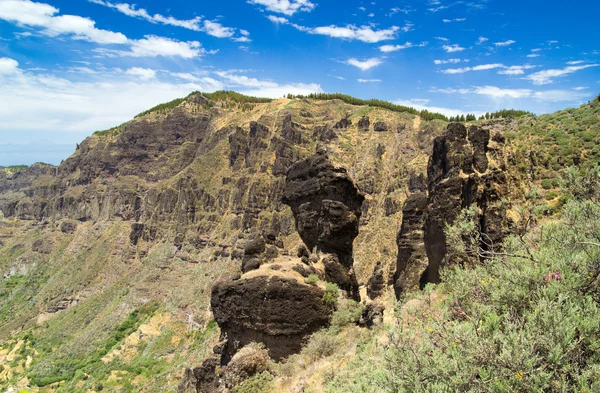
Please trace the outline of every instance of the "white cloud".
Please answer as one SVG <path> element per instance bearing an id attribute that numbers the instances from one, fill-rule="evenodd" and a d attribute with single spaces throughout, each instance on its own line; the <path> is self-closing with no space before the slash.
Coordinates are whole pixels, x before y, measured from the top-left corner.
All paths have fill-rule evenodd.
<path id="1" fill-rule="evenodd" d="M 528 54 L 527 57 L 530 58 L 535 58 L 540 56 L 540 54 L 534 53 L 530 54 Z"/>
<path id="2" fill-rule="evenodd" d="M 278 98 L 287 93 L 306 94 L 323 91 L 317 83 L 293 83 L 281 84 L 271 81 L 262 81 L 251 78 L 250 84 L 232 82 L 232 78 L 222 78 L 217 74 L 192 79 L 187 75 L 143 69 L 144 71 L 124 71 L 117 69 L 108 69 L 89 76 L 85 82 L 72 81 L 52 74 L 26 71 L 17 68 L 10 74 L 0 74 L 0 119 L 0 131 L 18 132 L 35 130 L 41 132 L 60 130 L 62 135 L 69 132 L 90 133 L 96 130 L 109 128 L 129 120 L 136 114 L 160 103 L 184 96 L 195 90 L 207 92 L 234 87 L 241 93 L 258 96 Z M 154 71 L 156 77 L 143 80 L 139 76 L 150 75 Z M 9 64 L 5 59 L 0 64 Z M 15 63 L 10 62 L 12 71 Z M 183 83 L 174 77 L 184 79 Z M 193 77 L 201 74 L 189 74 Z"/>
<path id="3" fill-rule="evenodd" d="M 588 87 L 584 86 L 579 86 L 574 88 L 573 89 L 573 90 L 580 91 L 588 89 Z"/>
<path id="4" fill-rule="evenodd" d="M 445 74 L 457 74 L 464 73 L 472 71 L 480 71 L 493 69 L 498 68 L 503 68 L 504 66 L 503 64 L 495 63 L 493 64 L 485 64 L 472 67 L 468 67 L 451 69 L 442 70 L 441 72 Z"/>
<path id="5" fill-rule="evenodd" d="M 569 65 L 576 65 L 585 63 L 586 62 L 582 60 L 579 60 L 575 61 L 570 61 L 566 63 Z"/>
<path id="6" fill-rule="evenodd" d="M 510 75 L 520 75 L 524 73 L 524 70 L 535 68 L 535 66 L 527 64 L 525 65 L 510 66 L 506 66 L 500 63 L 495 63 L 491 64 L 486 64 L 469 67 L 458 68 L 442 70 L 441 72 L 445 74 L 460 74 L 472 71 L 481 71 L 500 68 L 501 70 L 497 74 Z M 440 62 L 435 64 L 444 64 Z"/>
<path id="7" fill-rule="evenodd" d="M 509 46 L 517 42 L 513 40 L 506 40 L 508 41 L 498 42 L 494 43 L 495 46 L 500 47 Z"/>
<path id="8" fill-rule="evenodd" d="M 323 35 L 335 38 L 339 38 L 351 40 L 357 40 L 369 43 L 375 43 L 386 40 L 394 39 L 400 28 L 396 26 L 393 26 L 387 29 L 377 30 L 373 30 L 372 27 L 368 26 L 357 27 L 353 25 L 350 25 L 343 27 L 331 25 L 332 26 L 324 26 L 313 28 L 307 28 L 296 25 L 293 26 L 299 29 L 299 30 L 306 31 L 312 34 Z"/>
<path id="9" fill-rule="evenodd" d="M 380 79 L 364 79 L 360 78 L 356 80 L 360 83 L 377 83 L 383 81 Z"/>
<path id="10" fill-rule="evenodd" d="M 63 15 L 55 16 L 60 10 L 45 3 L 38 3 L 27 0 L 2 0 L 0 3 L 0 19 L 23 26 L 41 28 L 41 33 L 45 35 L 53 37 L 61 35 L 68 35 L 75 39 L 84 40 L 101 44 L 123 44 L 127 42 L 127 37 L 121 33 L 96 28 L 94 20 L 74 15 Z"/>
<path id="11" fill-rule="evenodd" d="M 269 11 L 277 13 L 281 13 L 290 16 L 297 12 L 301 11 L 308 12 L 312 11 L 316 6 L 308 0 L 248 0 L 248 3 L 263 6 Z"/>
<path id="12" fill-rule="evenodd" d="M 434 38 L 444 42 L 448 42 L 449 40 L 449 39 L 445 37 L 441 37 L 437 36 L 439 37 L 434 37 Z"/>
<path id="13" fill-rule="evenodd" d="M 440 113 L 446 116 L 453 116 L 470 113 L 459 109 L 455 109 L 442 107 L 430 106 L 424 105 L 429 102 L 429 100 L 417 99 L 411 99 L 409 100 L 395 100 L 393 103 L 397 105 L 401 105 L 411 107 L 417 110 L 425 110 L 436 113 Z M 476 116 L 479 116 L 484 113 L 475 112 Z"/>
<path id="14" fill-rule="evenodd" d="M 294 83 L 282 84 L 269 80 L 262 80 L 244 75 L 239 74 L 237 71 L 216 71 L 215 74 L 222 78 L 224 83 L 228 88 L 233 87 L 240 87 L 240 92 L 249 95 L 263 97 L 279 98 L 289 93 L 297 95 L 306 95 L 312 93 L 322 92 L 320 85 L 313 83 Z"/>
<path id="15" fill-rule="evenodd" d="M 139 77 L 142 80 L 148 80 L 155 79 L 156 77 L 156 71 L 151 69 L 136 67 L 132 67 L 126 71 L 126 74 Z"/>
<path id="16" fill-rule="evenodd" d="M 480 36 L 477 41 L 477 44 L 481 44 L 489 40 L 488 39 L 488 38 L 481 36 Z"/>
<path id="17" fill-rule="evenodd" d="M 434 60 L 434 64 L 438 65 L 447 64 L 456 64 L 461 62 L 461 59 L 455 58 L 450 58 L 452 59 L 442 60 Z"/>
<path id="18" fill-rule="evenodd" d="M 456 18 L 452 19 L 443 19 L 441 20 L 445 23 L 457 22 L 461 22 L 466 21 L 466 18 Z"/>
<path id="19" fill-rule="evenodd" d="M 406 42 L 405 44 L 399 45 L 384 45 L 379 47 L 380 51 L 385 52 L 392 52 L 409 48 L 416 47 L 423 47 L 427 45 L 428 44 L 427 42 L 423 42 L 419 44 L 414 44 L 410 42 Z"/>
<path id="20" fill-rule="evenodd" d="M 524 70 L 532 69 L 536 67 L 535 66 L 527 64 L 526 65 L 518 66 L 509 66 L 502 70 L 498 72 L 498 74 L 509 75 L 520 75 L 524 74 Z"/>
<path id="21" fill-rule="evenodd" d="M 375 43 L 386 40 L 394 39 L 399 31 L 407 32 L 414 26 L 408 22 L 404 27 L 393 26 L 387 29 L 375 30 L 370 26 L 364 26 L 358 27 L 354 25 L 340 26 L 331 25 L 329 26 L 322 26 L 313 28 L 300 25 L 294 23 L 290 23 L 288 19 L 268 14 L 267 18 L 272 22 L 276 24 L 289 24 L 298 30 L 312 34 L 330 36 L 328 37 L 352 40 L 357 40 L 369 43 Z"/>
<path id="22" fill-rule="evenodd" d="M 88 0 L 89 2 L 105 6 L 116 10 L 128 16 L 146 20 L 151 23 L 162 24 L 180 27 L 196 31 L 201 31 L 202 29 L 200 23 L 202 18 L 198 17 L 187 20 L 183 20 L 177 19 L 171 16 L 165 16 L 158 14 L 150 15 L 146 9 L 142 8 L 137 8 L 135 4 L 119 3 L 115 4 L 104 0 Z"/>
<path id="23" fill-rule="evenodd" d="M 465 49 L 457 44 L 453 44 L 451 45 L 443 45 L 443 49 L 448 53 L 458 52 L 460 51 L 464 51 Z"/>
<path id="24" fill-rule="evenodd" d="M 335 75 L 327 74 L 327 76 L 341 80 L 346 80 L 346 78 L 344 77 Z"/>
<path id="25" fill-rule="evenodd" d="M 268 15 L 267 18 L 272 22 L 276 24 L 287 24 L 288 22 L 289 21 L 285 18 L 272 15 Z"/>
<path id="26" fill-rule="evenodd" d="M 383 63 L 383 60 L 379 58 L 372 58 L 362 61 L 359 60 L 355 58 L 351 58 L 343 62 L 344 63 L 350 65 L 351 65 L 360 69 L 363 71 L 365 71 L 372 68 L 377 66 Z"/>
<path id="27" fill-rule="evenodd" d="M 539 85 L 549 84 L 553 82 L 553 79 L 559 77 L 567 75 L 575 72 L 581 70 L 586 69 L 592 67 L 596 67 L 600 64 L 589 64 L 587 65 L 573 66 L 569 66 L 562 69 L 553 69 L 545 70 L 530 74 L 525 78 L 533 82 L 534 84 Z"/>
<path id="28" fill-rule="evenodd" d="M 10 58 L 9 58 L 4 57 L 0 58 L 0 75 L 12 74 L 17 72 L 19 63 L 15 60 Z"/>
<path id="29" fill-rule="evenodd" d="M 150 35 L 138 40 L 131 40 L 129 43 L 130 47 L 129 51 L 116 50 L 100 48 L 93 50 L 102 55 L 109 57 L 179 57 L 187 59 L 195 58 L 211 52 L 206 52 L 198 41 L 192 41 L 188 42 L 176 41 L 168 38 L 153 36 Z"/>
<path id="30" fill-rule="evenodd" d="M 150 14 L 145 8 L 137 8 L 136 4 L 118 3 L 114 3 L 104 0 L 87 0 L 90 2 L 108 7 L 116 10 L 128 16 L 145 20 L 152 23 L 168 25 L 180 27 L 195 31 L 202 31 L 209 35 L 221 38 L 230 38 L 235 35 L 236 29 L 231 27 L 226 27 L 216 21 L 204 20 L 200 17 L 196 17 L 192 19 L 182 20 L 169 16 L 164 16 L 160 14 Z M 243 37 L 236 37 L 234 41 L 243 42 L 250 41 L 249 39 L 244 41 Z M 246 30 L 242 30 L 247 34 L 243 34 L 241 29 L 240 32 L 243 36 L 248 36 L 249 34 Z"/>
<path id="31" fill-rule="evenodd" d="M 536 91 L 529 89 L 508 89 L 487 85 L 485 86 L 474 86 L 471 88 L 464 88 L 458 89 L 452 88 L 440 89 L 436 88 L 430 89 L 430 92 L 448 94 L 459 94 L 464 95 L 471 94 L 487 96 L 495 100 L 518 99 L 532 99 L 536 101 L 545 102 L 578 101 L 589 96 L 589 93 L 582 93 L 566 90 L 558 90 Z"/>

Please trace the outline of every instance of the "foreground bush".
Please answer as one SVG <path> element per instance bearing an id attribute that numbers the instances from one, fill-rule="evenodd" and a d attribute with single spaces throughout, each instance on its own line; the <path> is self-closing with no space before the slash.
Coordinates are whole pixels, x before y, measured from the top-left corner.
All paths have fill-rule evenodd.
<path id="1" fill-rule="evenodd" d="M 564 207 L 562 220 L 540 226 L 525 239 L 514 237 L 507 239 L 501 252 L 473 268 L 455 267 L 444 272 L 444 283 L 435 288 L 444 300 L 425 306 L 413 315 L 406 316 L 390 329 L 390 342 L 386 345 L 365 346 L 344 372 L 338 374 L 326 389 L 330 392 L 600 392 L 600 203 L 592 201 L 570 200 Z M 383 369 L 373 374 L 374 363 Z"/>

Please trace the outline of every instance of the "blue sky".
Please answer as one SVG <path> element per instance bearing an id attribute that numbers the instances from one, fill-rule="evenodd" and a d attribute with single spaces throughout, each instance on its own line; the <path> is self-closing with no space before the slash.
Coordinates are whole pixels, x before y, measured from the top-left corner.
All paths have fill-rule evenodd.
<path id="1" fill-rule="evenodd" d="M 0 165 L 29 164 L 38 161 L 57 163 L 73 152 L 75 144 L 94 131 L 116 126 L 151 106 L 199 90 L 208 92 L 226 88 L 257 96 L 280 97 L 287 93 L 340 92 L 363 98 L 376 98 L 448 114 L 485 112 L 506 108 L 526 109 L 539 114 L 580 105 L 600 93 L 600 28 L 596 18 L 600 13 L 600 2 L 589 0 L 573 1 L 567 7 L 563 1 L 472 1 L 428 0 L 398 1 L 259 0 L 228 1 L 140 0 L 134 4 L 123 0 L 0 0 Z"/>

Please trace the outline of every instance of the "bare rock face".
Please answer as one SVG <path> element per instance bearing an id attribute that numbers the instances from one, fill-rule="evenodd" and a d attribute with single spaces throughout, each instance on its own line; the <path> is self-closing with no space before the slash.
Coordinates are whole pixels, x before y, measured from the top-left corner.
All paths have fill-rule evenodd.
<path id="1" fill-rule="evenodd" d="M 315 250 L 320 253 L 332 254 L 336 257 L 329 258 L 330 264 L 340 264 L 339 268 L 331 266 L 328 270 L 336 273 L 331 275 L 337 277 L 334 281 L 357 297 L 357 285 L 353 270 L 353 259 L 352 254 L 354 238 L 358 235 L 358 228 L 364 196 L 359 192 L 357 186 L 348 175 L 345 169 L 334 166 L 325 152 L 320 152 L 293 165 L 288 172 L 284 194 L 282 201 L 291 207 L 296 223 L 296 227 L 301 238 L 309 250 Z"/>
<path id="2" fill-rule="evenodd" d="M 350 119 L 346 118 L 343 118 L 338 122 L 334 125 L 335 130 L 336 129 L 345 129 L 352 125 L 352 121 Z"/>
<path id="3" fill-rule="evenodd" d="M 479 230 L 486 243 L 498 244 L 504 236 L 507 224 L 506 207 L 501 200 L 503 195 L 508 195 L 507 180 L 503 163 L 500 138 L 495 138 L 494 142 L 497 146 L 493 149 L 489 148 L 490 140 L 489 130 L 473 126 L 467 129 L 461 123 L 450 123 L 445 134 L 436 138 L 427 171 L 427 197 L 419 191 L 408 198 L 403 209 L 403 220 L 401 229 L 397 239 L 398 249 L 398 258 L 394 286 L 397 295 L 413 286 L 430 282 L 436 283 L 440 281 L 440 268 L 457 263 L 446 253 L 446 239 L 444 231 L 446 224 L 452 224 L 463 209 L 475 204 L 479 209 Z M 490 156 L 498 164 L 490 165 Z"/>
<path id="4" fill-rule="evenodd" d="M 211 301 L 214 316 L 222 331 L 228 338 L 221 360 L 221 364 L 227 364 L 237 350 L 251 342 L 259 342 L 264 344 L 273 359 L 278 360 L 291 354 L 299 352 L 305 337 L 328 324 L 332 308 L 323 301 L 323 290 L 318 287 L 301 283 L 296 280 L 277 276 L 271 277 L 258 276 L 219 284 L 213 287 Z"/>
<path id="5" fill-rule="evenodd" d="M 417 192 L 410 195 L 403 207 L 403 216 L 401 228 L 397 238 L 398 253 L 397 258 L 396 271 L 394 275 L 394 287 L 397 297 L 406 290 L 414 286 L 419 284 L 420 280 L 428 265 L 428 261 L 423 241 L 423 227 L 425 210 L 427 207 L 427 195 L 423 192 Z"/>
<path id="6" fill-rule="evenodd" d="M 361 213 L 361 208 L 364 197 L 358 190 L 357 186 L 347 174 L 345 169 L 336 167 L 331 163 L 327 154 L 322 152 L 314 155 L 293 165 L 288 172 L 284 194 L 282 201 L 291 207 L 296 221 L 296 227 L 303 241 L 311 251 L 315 246 L 319 251 L 336 254 L 340 258 L 340 262 L 347 266 L 352 263 L 352 242 L 358 234 L 358 225 Z"/>

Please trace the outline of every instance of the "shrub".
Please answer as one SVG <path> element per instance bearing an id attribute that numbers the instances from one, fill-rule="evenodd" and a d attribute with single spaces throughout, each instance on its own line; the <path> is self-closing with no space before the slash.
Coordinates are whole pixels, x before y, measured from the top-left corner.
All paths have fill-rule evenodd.
<path id="1" fill-rule="evenodd" d="M 266 393 L 271 392 L 271 388 L 273 384 L 274 378 L 272 374 L 267 371 L 257 374 L 245 380 L 232 390 L 236 393 Z"/>
<path id="2" fill-rule="evenodd" d="M 319 280 L 318 276 L 315 274 L 310 274 L 306 279 L 306 283 L 312 285 L 316 285 Z"/>
<path id="3" fill-rule="evenodd" d="M 323 295 L 323 299 L 326 304 L 332 305 L 337 301 L 339 293 L 339 289 L 337 285 L 337 284 L 327 282 L 326 287 Z"/>
<path id="4" fill-rule="evenodd" d="M 311 361 L 315 361 L 322 358 L 332 355 L 340 345 L 340 341 L 335 332 L 331 332 L 327 330 L 322 330 L 312 335 L 304 348 L 302 353 L 308 356 Z"/>

